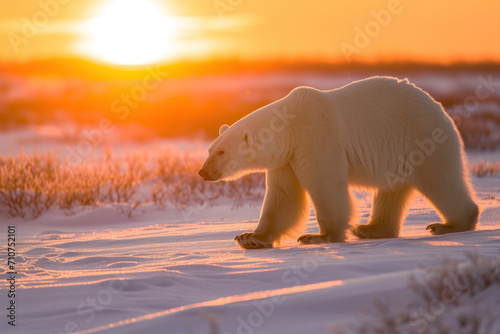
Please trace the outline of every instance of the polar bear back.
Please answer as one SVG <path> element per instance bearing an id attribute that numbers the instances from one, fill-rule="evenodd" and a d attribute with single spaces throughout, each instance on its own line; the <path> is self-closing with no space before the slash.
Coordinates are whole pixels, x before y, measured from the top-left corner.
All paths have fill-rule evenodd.
<path id="1" fill-rule="evenodd" d="M 430 169 L 437 165 L 447 173 L 449 169 L 458 170 L 453 164 L 463 165 L 463 147 L 454 124 L 444 111 L 441 105 L 434 100 L 428 94 L 407 81 L 384 77 L 376 77 L 355 82 L 335 90 L 323 91 L 307 88 L 309 97 L 314 101 L 307 104 L 314 106 L 303 111 L 307 116 L 299 118 L 301 131 L 309 131 L 308 135 L 302 132 L 301 138 L 308 138 L 309 146 L 317 147 L 328 156 L 329 149 L 332 153 L 331 163 L 339 163 L 343 153 L 349 168 L 349 184 L 381 188 L 391 187 L 390 175 L 404 175 L 405 181 L 410 182 L 421 175 L 428 175 Z"/>

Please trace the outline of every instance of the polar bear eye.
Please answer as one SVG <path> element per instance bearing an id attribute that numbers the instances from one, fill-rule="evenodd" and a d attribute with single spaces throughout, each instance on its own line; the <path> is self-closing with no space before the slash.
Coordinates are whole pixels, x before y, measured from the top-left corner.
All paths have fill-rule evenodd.
<path id="1" fill-rule="evenodd" d="M 222 150 L 220 150 L 216 152 L 216 155 L 223 155 L 225 152 Z"/>

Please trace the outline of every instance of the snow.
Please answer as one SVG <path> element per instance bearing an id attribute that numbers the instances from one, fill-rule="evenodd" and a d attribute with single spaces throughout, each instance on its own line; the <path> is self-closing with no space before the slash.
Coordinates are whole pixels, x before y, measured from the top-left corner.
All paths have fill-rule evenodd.
<path id="1" fill-rule="evenodd" d="M 258 222 L 260 202 L 247 203 L 234 209 L 230 198 L 214 207 L 195 207 L 182 211 L 171 208 L 145 208 L 129 218 L 112 206 L 83 209 L 70 216 L 59 210 L 52 210 L 33 221 L 1 218 L 0 246 L 5 247 L 7 243 L 7 226 L 15 226 L 17 258 L 16 293 L 16 329 L 8 325 L 6 285 L 2 285 L 0 332 L 61 334 L 66 333 L 193 333 L 199 334 L 254 333 L 331 333 L 331 325 L 359 320 L 366 308 L 373 308 L 375 298 L 386 300 L 395 311 L 416 296 L 408 287 L 410 276 L 421 273 L 419 265 L 440 266 L 444 257 L 463 259 L 465 252 L 472 250 L 485 256 L 500 256 L 500 177 L 473 178 L 474 186 L 481 205 L 481 222 L 476 231 L 431 237 L 424 227 L 440 219 L 426 201 L 419 197 L 414 200 L 402 230 L 401 237 L 396 239 L 360 240 L 351 235 L 346 243 L 300 246 L 292 239 L 275 249 L 241 250 L 232 239 L 238 234 L 252 230 Z M 367 193 L 357 192 L 362 224 L 366 222 L 369 215 L 371 196 Z M 471 160 L 499 161 L 500 154 L 472 152 Z M 319 231 L 312 210 L 308 223 L 308 233 Z M 498 310 L 498 298 L 486 297 L 481 300 Z M 191 144 L 183 142 L 180 149 L 198 147 L 200 143 Z M 4 264 L 0 269 L 2 277 L 9 277 Z M 491 292 L 499 296 L 500 289 L 497 285 Z"/>

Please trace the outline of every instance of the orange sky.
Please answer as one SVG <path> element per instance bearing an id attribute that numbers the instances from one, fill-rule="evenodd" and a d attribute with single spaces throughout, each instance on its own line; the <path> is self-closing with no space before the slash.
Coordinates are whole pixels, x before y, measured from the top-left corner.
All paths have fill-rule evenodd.
<path id="1" fill-rule="evenodd" d="M 492 60 L 500 61 L 500 40 L 497 36 L 500 29 L 500 2 L 489 0 L 466 1 L 432 0 L 353 0 L 349 1 L 312 0 L 140 0 L 154 2 L 168 24 L 168 36 L 159 35 L 158 29 L 144 30 L 139 40 L 128 39 L 122 53 L 138 53 L 139 60 L 150 61 L 147 57 L 140 58 L 140 53 L 158 54 L 154 61 L 178 58 L 210 58 L 281 59 L 316 59 L 337 61 L 364 60 L 384 60 L 405 59 L 444 62 L 463 60 L 469 61 Z M 71 56 L 104 59 L 98 50 L 89 47 L 89 21 L 101 14 L 103 5 L 112 0 L 21 0 L 4 5 L 0 13 L 0 60 L 27 60 L 40 57 L 52 57 Z M 158 45 L 164 46 L 164 57 L 155 47 L 149 50 L 140 43 L 146 38 L 150 39 Z M 114 24 L 105 20 L 99 29 L 106 30 Z M 115 54 L 108 57 L 108 62 L 120 61 L 120 55 Z M 132 27 L 143 26 L 140 21 L 131 23 Z M 107 40 L 101 38 L 101 44 L 110 46 Z M 29 30 L 28 25 L 34 26 L 36 31 Z"/>

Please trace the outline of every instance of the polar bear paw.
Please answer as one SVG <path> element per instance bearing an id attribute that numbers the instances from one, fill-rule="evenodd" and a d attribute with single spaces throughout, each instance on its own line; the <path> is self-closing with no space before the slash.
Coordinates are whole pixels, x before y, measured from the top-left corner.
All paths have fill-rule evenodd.
<path id="1" fill-rule="evenodd" d="M 431 235 L 440 235 L 449 233 L 458 232 L 469 230 L 472 230 L 470 229 L 462 229 L 457 226 L 453 224 L 447 223 L 446 224 L 440 223 L 434 223 L 427 226 L 426 230 L 430 230 Z"/>
<path id="2" fill-rule="evenodd" d="M 306 234 L 299 237 L 297 241 L 302 244 L 316 244 L 327 243 L 328 241 L 327 235 L 313 234 Z"/>
<path id="3" fill-rule="evenodd" d="M 255 233 L 251 232 L 248 232 L 238 235 L 234 239 L 239 246 L 246 249 L 272 248 L 273 247 L 273 243 L 272 241 L 264 240 Z"/>
<path id="4" fill-rule="evenodd" d="M 380 228 L 373 228 L 375 227 L 369 224 L 368 224 L 366 225 L 359 225 L 351 229 L 351 231 L 353 235 L 361 239 L 371 239 L 390 238 L 394 238 L 398 236 L 397 233 L 391 233 L 388 231 L 380 231 Z"/>

